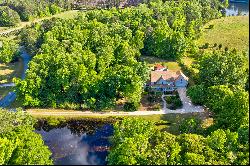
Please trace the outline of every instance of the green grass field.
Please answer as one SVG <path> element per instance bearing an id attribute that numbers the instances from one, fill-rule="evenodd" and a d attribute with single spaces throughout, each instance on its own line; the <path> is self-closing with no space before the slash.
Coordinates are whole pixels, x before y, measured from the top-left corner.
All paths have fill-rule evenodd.
<path id="1" fill-rule="evenodd" d="M 70 10 L 72 11 L 68 11 L 52 16 L 53 17 L 65 19 L 70 19 L 75 17 L 75 15 L 76 17 L 79 11 L 77 10 Z"/>
<path id="2" fill-rule="evenodd" d="M 2 63 L 0 63 L 0 84 L 7 83 L 11 83 L 13 78 L 15 77 L 19 77 L 20 78 L 22 74 L 23 70 L 23 64 L 21 58 L 19 58 L 19 60 L 17 62 L 13 63 L 6 64 Z"/>
<path id="3" fill-rule="evenodd" d="M 230 49 L 236 48 L 237 50 L 250 52 L 249 51 L 249 16 L 232 16 L 228 17 L 225 17 L 218 19 L 213 20 L 208 23 L 204 26 L 202 35 L 198 41 L 197 42 L 198 45 L 201 46 L 205 44 L 205 43 L 209 43 L 210 47 L 214 45 L 214 43 L 221 44 L 222 44 L 222 48 L 227 47 Z M 208 29 L 209 25 L 214 25 L 213 29 Z"/>
<path id="4" fill-rule="evenodd" d="M 0 63 L 0 84 L 9 83 L 11 83 L 13 78 L 16 77 L 20 78 L 22 74 L 23 68 L 23 64 L 21 58 L 20 58 L 18 62 L 6 64 Z M 4 87 L 0 88 L 0 99 L 5 96 L 8 92 L 12 91 L 12 88 L 10 87 Z"/>
<path id="5" fill-rule="evenodd" d="M 148 63 L 149 66 L 152 67 L 156 64 L 159 63 L 167 67 L 168 67 L 169 71 L 170 70 L 176 71 L 181 70 L 181 69 L 178 63 L 174 61 L 169 61 L 159 58 L 151 56 L 141 56 L 141 60 L 142 60 Z"/>

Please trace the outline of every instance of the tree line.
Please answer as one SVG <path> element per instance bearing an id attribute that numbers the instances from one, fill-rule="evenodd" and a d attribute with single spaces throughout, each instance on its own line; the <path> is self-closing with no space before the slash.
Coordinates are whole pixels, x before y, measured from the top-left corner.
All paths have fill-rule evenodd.
<path id="1" fill-rule="evenodd" d="M 189 87 L 187 91 L 187 94 L 191 99 L 194 104 L 203 105 L 209 108 L 210 111 L 214 113 L 213 117 L 216 125 L 213 126 L 213 128 L 218 128 L 229 129 L 235 131 L 241 126 L 249 123 L 249 94 L 247 90 L 248 78 L 248 61 L 246 53 L 237 52 L 235 49 L 226 51 L 222 50 L 215 50 L 212 52 L 206 52 L 202 54 L 198 60 L 197 64 L 195 66 L 199 71 L 195 78 L 197 78 L 196 85 Z"/>
<path id="2" fill-rule="evenodd" d="M 160 131 L 156 128 L 155 123 L 141 119 L 135 118 L 125 118 L 122 120 L 117 122 L 114 126 L 114 135 L 112 138 L 112 147 L 107 157 L 108 165 L 249 165 L 249 144 L 248 140 L 249 134 L 249 128 L 245 126 L 240 127 L 237 131 L 233 132 L 228 129 L 227 130 L 219 129 L 213 131 L 207 135 L 202 135 L 194 133 L 185 133 L 178 135 L 174 135 L 165 131 Z"/>
<path id="3" fill-rule="evenodd" d="M 15 26 L 22 21 L 30 21 L 36 19 L 34 18 L 39 18 L 53 15 L 62 12 L 62 11 L 71 9 L 72 2 L 69 0 L 62 1 L 60 0 L 5 0 L 0 3 L 0 26 Z"/>
<path id="4" fill-rule="evenodd" d="M 51 154 L 52 154 L 47 146 L 45 146 L 43 141 L 41 135 L 34 132 L 34 127 L 33 127 L 36 122 L 36 120 L 21 110 L 14 112 L 9 111 L 0 109 L 0 164 L 3 165 L 52 165 Z"/>

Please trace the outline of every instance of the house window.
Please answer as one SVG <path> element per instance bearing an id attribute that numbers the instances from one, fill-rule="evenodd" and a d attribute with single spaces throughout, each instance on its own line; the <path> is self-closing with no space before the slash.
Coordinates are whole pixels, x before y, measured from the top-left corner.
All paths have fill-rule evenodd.
<path id="1" fill-rule="evenodd" d="M 163 82 L 162 83 L 163 85 Z"/>
<path id="2" fill-rule="evenodd" d="M 182 82 L 182 78 L 180 81 Z"/>

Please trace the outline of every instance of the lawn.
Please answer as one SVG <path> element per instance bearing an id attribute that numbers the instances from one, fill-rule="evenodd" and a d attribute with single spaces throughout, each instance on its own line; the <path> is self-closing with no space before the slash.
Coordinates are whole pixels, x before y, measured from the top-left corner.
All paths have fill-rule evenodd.
<path id="1" fill-rule="evenodd" d="M 214 43 L 217 43 L 217 45 L 222 44 L 222 48 L 227 47 L 230 49 L 236 48 L 238 50 L 245 51 L 249 52 L 249 16 L 232 16 L 228 17 L 225 17 L 218 19 L 213 20 L 208 23 L 204 26 L 202 35 L 198 41 L 197 42 L 199 46 L 201 46 L 208 42 L 210 47 L 214 45 Z M 209 30 L 209 25 L 214 25 L 214 27 L 210 29 Z"/>
<path id="2" fill-rule="evenodd" d="M 6 64 L 0 63 L 0 84 L 9 83 L 11 83 L 13 78 L 16 77 L 20 78 L 22 74 L 23 68 L 23 64 L 21 58 L 17 62 L 13 63 Z M 6 95 L 8 94 L 8 92 L 12 91 L 12 88 L 10 87 L 1 87 L 0 90 L 0 99 Z"/>
<path id="3" fill-rule="evenodd" d="M 151 120 L 156 122 L 162 120 L 166 122 L 166 124 L 161 125 L 157 126 L 158 129 L 169 132 L 173 134 L 179 134 L 179 126 L 182 121 L 189 118 L 197 118 L 202 120 L 202 125 L 205 129 L 206 128 L 213 124 L 213 119 L 209 117 L 208 112 L 203 112 L 205 113 L 193 113 L 177 114 L 171 113 L 173 114 L 157 115 L 149 115 L 137 116 L 139 117 L 147 120 Z"/>
<path id="4" fill-rule="evenodd" d="M 159 58 L 151 56 L 141 56 L 141 60 L 145 61 L 146 62 L 147 62 L 149 67 L 153 67 L 155 64 L 159 63 L 165 66 L 170 70 L 176 71 L 181 70 L 181 68 L 177 62 L 173 61 L 169 61 Z"/>
<path id="5" fill-rule="evenodd" d="M 76 17 L 79 12 L 78 10 L 70 10 L 72 11 L 68 11 L 54 15 L 53 17 L 65 19 L 71 19 L 75 17 L 75 15 Z"/>
<path id="6" fill-rule="evenodd" d="M 20 57 L 19 60 L 16 62 L 7 64 L 1 63 L 0 64 L 0 84 L 7 83 L 11 83 L 13 78 L 15 77 L 19 77 L 20 78 L 22 74 L 23 70 L 23 65 L 22 60 Z"/>

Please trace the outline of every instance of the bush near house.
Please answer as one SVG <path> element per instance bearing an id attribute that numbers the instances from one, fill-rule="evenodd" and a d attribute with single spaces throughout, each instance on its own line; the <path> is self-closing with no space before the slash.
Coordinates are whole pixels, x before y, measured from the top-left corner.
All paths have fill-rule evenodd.
<path id="1" fill-rule="evenodd" d="M 132 111 L 130 112 L 134 111 L 137 111 L 139 107 L 139 104 L 137 103 L 131 102 L 127 102 L 123 105 L 125 106 L 123 107 L 125 111 Z"/>
<path id="2" fill-rule="evenodd" d="M 156 104 L 152 107 L 154 111 L 160 111 L 161 109 L 161 105 L 162 104 L 158 103 Z"/>
<path id="3" fill-rule="evenodd" d="M 182 107 L 183 104 L 182 103 L 180 99 L 179 94 L 178 94 L 174 96 L 166 96 L 167 108 L 172 109 L 170 110 L 174 110 Z"/>

